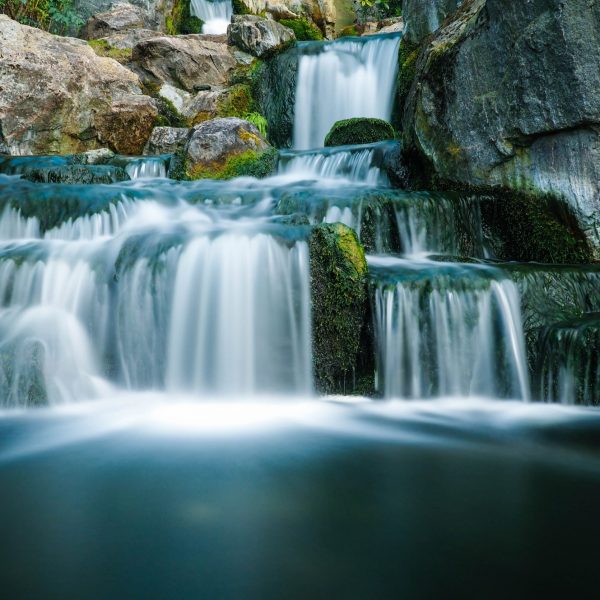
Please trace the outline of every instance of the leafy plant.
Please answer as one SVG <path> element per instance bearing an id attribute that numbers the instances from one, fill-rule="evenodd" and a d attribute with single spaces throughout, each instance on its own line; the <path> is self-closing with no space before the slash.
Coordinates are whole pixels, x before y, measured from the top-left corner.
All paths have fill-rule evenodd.
<path id="1" fill-rule="evenodd" d="M 84 22 L 73 9 L 73 0 L 0 0 L 0 12 L 23 24 L 39 28 L 57 34 L 63 34 L 75 31 L 81 27 Z"/>
<path id="2" fill-rule="evenodd" d="M 244 119 L 251 123 L 256 126 L 256 127 L 264 138 L 268 137 L 267 136 L 268 130 L 268 123 L 265 117 L 259 113 L 253 112 L 245 115 Z"/>

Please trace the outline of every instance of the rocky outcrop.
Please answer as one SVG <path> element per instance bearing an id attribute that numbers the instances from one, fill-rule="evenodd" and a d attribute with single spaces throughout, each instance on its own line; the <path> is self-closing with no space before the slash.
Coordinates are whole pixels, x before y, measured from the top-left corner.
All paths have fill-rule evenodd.
<path id="1" fill-rule="evenodd" d="M 402 14 L 406 24 L 405 35 L 408 41 L 413 44 L 418 44 L 429 35 L 437 30 L 441 26 L 445 19 L 456 12 L 458 5 L 459 7 L 464 0 L 403 0 L 402 9 Z"/>
<path id="2" fill-rule="evenodd" d="M 527 2 L 510 2 L 506 0 L 467 0 L 461 7 L 454 18 L 435 34 L 420 54 L 416 66 L 416 75 L 404 110 L 405 150 L 426 160 L 438 179 L 452 185 L 456 184 L 489 189 L 516 190 L 531 197 L 548 196 L 565 200 L 596 253 L 600 258 L 600 94 L 600 5 L 583 0 L 531 0 Z"/>
<path id="3" fill-rule="evenodd" d="M 252 15 L 235 15 L 227 31 L 228 43 L 256 57 L 264 57 L 284 48 L 296 39 L 292 30 L 274 21 Z"/>
<path id="4" fill-rule="evenodd" d="M 194 127 L 189 137 L 184 150 L 184 165 L 185 175 L 191 179 L 210 178 L 224 179 L 244 175 L 261 177 L 268 175 L 274 167 L 276 155 L 255 126 L 244 119 L 232 118 L 220 118 L 206 121 Z"/>
<path id="5" fill-rule="evenodd" d="M 186 35 L 184 36 L 162 36 L 143 41 L 133 48 L 132 57 L 133 64 L 145 81 L 167 83 L 190 93 L 208 86 L 224 86 L 228 83 L 230 74 L 237 65 L 236 59 L 226 43 L 213 41 L 201 35 Z"/>
<path id="6" fill-rule="evenodd" d="M 37 29 L 21 25 L 0 14 L 0 152 L 12 154 L 60 154 L 78 152 L 105 146 L 123 154 L 136 154 L 141 152 L 151 132 L 157 113 L 154 100 L 142 94 L 138 77 L 112 59 L 98 57 L 87 43 L 77 39 L 55 36 Z"/>
<path id="7" fill-rule="evenodd" d="M 128 3 L 122 3 L 114 6 L 108 12 L 97 14 L 90 18 L 82 29 L 81 36 L 85 39 L 97 39 L 106 37 L 118 32 L 122 32 L 135 29 L 143 29 L 149 25 L 149 19 L 146 11 L 141 8 Z"/>
<path id="8" fill-rule="evenodd" d="M 191 130 L 188 128 L 162 127 L 155 127 L 144 150 L 144 155 L 174 154 L 184 148 L 188 139 Z"/>

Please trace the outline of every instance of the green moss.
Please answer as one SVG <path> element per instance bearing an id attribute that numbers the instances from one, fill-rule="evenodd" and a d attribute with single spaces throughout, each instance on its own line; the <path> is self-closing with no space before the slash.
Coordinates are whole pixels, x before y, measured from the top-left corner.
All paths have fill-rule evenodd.
<path id="1" fill-rule="evenodd" d="M 155 97 L 158 110 L 158 114 L 155 122 L 155 126 L 182 127 L 187 127 L 189 124 L 186 118 L 178 112 L 176 108 L 171 101 L 161 96 L 157 95 Z"/>
<path id="2" fill-rule="evenodd" d="M 206 166 L 191 168 L 183 167 L 183 171 L 186 175 L 178 178 L 195 180 L 200 179 L 230 179 L 244 176 L 262 178 L 272 175 L 275 169 L 277 160 L 277 152 L 275 148 L 271 148 L 261 152 L 250 150 L 228 157 L 224 163 L 215 163 Z M 181 175 L 181 168 L 177 171 Z"/>
<path id="3" fill-rule="evenodd" d="M 313 326 L 313 353 L 315 380 L 318 390 L 324 393 L 346 393 L 355 386 L 355 376 L 362 374 L 356 372 L 362 331 L 364 327 L 367 305 L 366 279 L 367 267 L 364 251 L 353 230 L 341 223 L 322 225 L 315 227 L 310 239 L 310 259 Z"/>
<path id="4" fill-rule="evenodd" d="M 355 144 L 364 144 L 395 139 L 395 133 L 391 125 L 384 120 L 371 118 L 353 118 L 336 122 L 327 135 L 324 142 L 324 146 L 335 146 Z"/>
<path id="5" fill-rule="evenodd" d="M 194 34 L 201 33 L 204 24 L 202 20 L 197 17 L 191 15 L 190 8 L 190 0 L 175 0 L 171 13 L 165 17 L 166 33 L 170 35 L 187 34 Z"/>
<path id="6" fill-rule="evenodd" d="M 405 37 L 403 37 L 400 44 L 398 62 L 399 67 L 397 81 L 397 91 L 393 122 L 395 123 L 400 121 L 402 113 L 411 88 L 416 75 L 417 60 L 420 52 L 420 46 L 413 44 Z"/>
<path id="7" fill-rule="evenodd" d="M 338 38 L 359 36 L 361 34 L 360 33 L 355 24 L 352 24 L 342 29 L 337 36 Z"/>
<path id="8" fill-rule="evenodd" d="M 319 41 L 324 39 L 321 30 L 311 21 L 303 17 L 301 17 L 294 19 L 281 19 L 278 23 L 294 31 L 295 36 L 298 41 Z"/>
<path id="9" fill-rule="evenodd" d="M 230 88 L 227 94 L 218 102 L 217 109 L 217 117 L 233 117 L 244 118 L 246 114 L 254 111 L 254 101 L 250 85 L 246 84 L 237 84 Z"/>
<path id="10" fill-rule="evenodd" d="M 88 43 L 98 56 L 112 58 L 122 64 L 126 64 L 130 62 L 132 58 L 132 49 L 120 49 L 112 46 L 105 40 L 99 39 L 97 40 L 89 40 Z"/>

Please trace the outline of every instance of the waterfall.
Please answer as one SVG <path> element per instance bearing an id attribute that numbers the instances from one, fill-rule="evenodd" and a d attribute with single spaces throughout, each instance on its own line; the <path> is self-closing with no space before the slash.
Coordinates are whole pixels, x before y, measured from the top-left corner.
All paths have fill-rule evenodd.
<path id="1" fill-rule="evenodd" d="M 325 136 L 336 121 L 356 117 L 372 117 L 390 120 L 392 112 L 400 39 L 398 35 L 386 35 L 335 41 L 327 43 L 304 42 L 298 45 L 300 54 L 295 97 L 293 143 L 295 149 L 309 149 L 323 146 Z"/>
<path id="2" fill-rule="evenodd" d="M 131 179 L 148 178 L 163 178 L 167 176 L 168 157 L 157 156 L 159 157 L 146 157 L 134 160 L 129 162 L 126 167 L 126 171 Z"/>
<path id="3" fill-rule="evenodd" d="M 384 142 L 375 144 L 348 146 L 301 151 L 281 151 L 279 156 L 278 173 L 291 176 L 295 179 L 317 180 L 339 178 L 350 182 L 373 186 L 379 185 L 386 186 L 389 182 L 383 166 L 386 153 L 396 148 L 397 144 L 393 142 Z"/>
<path id="4" fill-rule="evenodd" d="M 197 17 L 204 22 L 202 33 L 207 34 L 225 34 L 233 13 L 232 3 L 231 0 L 191 0 L 190 5 L 190 11 L 192 15 Z"/>
<path id="5" fill-rule="evenodd" d="M 450 396 L 482 396 L 490 398 L 516 398 L 524 400 L 530 398 L 518 292 L 514 283 L 489 267 L 426 262 L 421 265 L 400 260 L 371 258 L 370 263 L 375 273 L 373 281 L 375 334 L 378 346 L 378 372 L 380 387 L 386 397 L 414 399 Z M 393 273 L 391 282 L 385 270 L 391 268 Z M 384 270 L 378 277 L 378 267 Z"/>

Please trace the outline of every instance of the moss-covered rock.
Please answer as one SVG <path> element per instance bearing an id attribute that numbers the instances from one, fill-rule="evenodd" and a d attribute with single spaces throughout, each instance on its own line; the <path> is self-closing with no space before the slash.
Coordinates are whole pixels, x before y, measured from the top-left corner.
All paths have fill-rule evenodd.
<path id="1" fill-rule="evenodd" d="M 292 30 L 295 35 L 297 41 L 319 41 L 324 39 L 321 30 L 311 21 L 303 17 L 292 19 L 280 19 L 278 23 Z"/>
<path id="2" fill-rule="evenodd" d="M 367 295 L 366 284 L 367 266 L 364 251 L 354 231 L 342 223 L 320 225 L 314 228 L 310 241 L 310 257 L 313 327 L 313 355 L 316 388 L 323 393 L 347 393 L 353 390 L 355 380 L 363 378 L 356 370 L 367 306 Z"/>
<path id="3" fill-rule="evenodd" d="M 173 7 L 171 13 L 165 18 L 166 32 L 171 35 L 184 34 L 197 34 L 202 32 L 203 21 L 197 17 L 191 15 L 190 8 L 190 0 L 174 0 Z"/>
<path id="4" fill-rule="evenodd" d="M 122 64 L 126 64 L 130 62 L 132 57 L 132 49 L 127 48 L 125 49 L 117 48 L 111 45 L 107 40 L 101 39 L 88 40 L 88 43 L 98 56 L 111 58 Z"/>
<path id="5" fill-rule="evenodd" d="M 189 168 L 187 172 L 188 179 L 230 179 L 244 176 L 248 177 L 263 178 L 273 174 L 275 170 L 277 159 L 277 151 L 273 148 L 263 151 L 248 150 L 239 154 L 235 154 L 226 158 L 223 162 L 216 162 L 211 164 Z"/>
<path id="6" fill-rule="evenodd" d="M 395 133 L 391 125 L 387 122 L 381 119 L 369 118 L 353 118 L 336 122 L 327 135 L 324 142 L 324 146 L 333 146 L 357 144 L 365 144 L 394 139 Z"/>
<path id="7" fill-rule="evenodd" d="M 353 24 L 343 28 L 338 34 L 337 36 L 338 38 L 359 36 L 361 34 L 355 24 Z"/>

